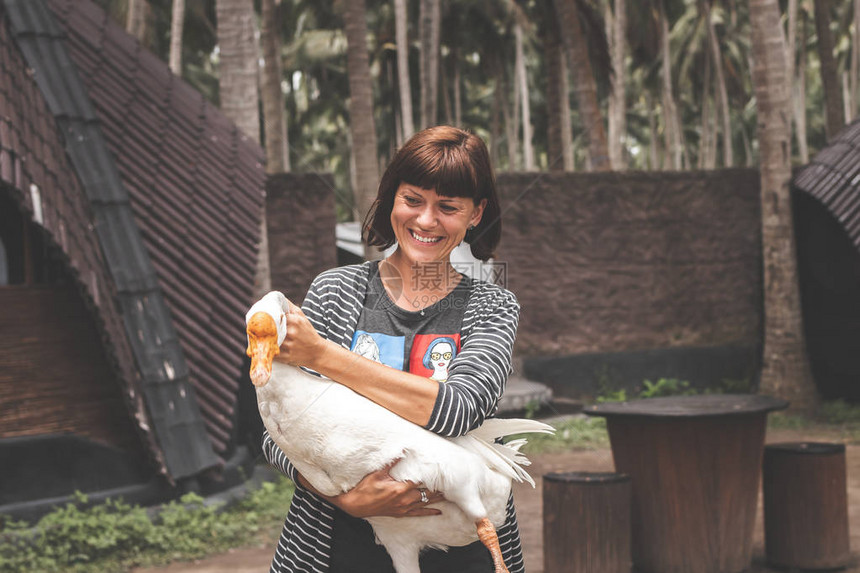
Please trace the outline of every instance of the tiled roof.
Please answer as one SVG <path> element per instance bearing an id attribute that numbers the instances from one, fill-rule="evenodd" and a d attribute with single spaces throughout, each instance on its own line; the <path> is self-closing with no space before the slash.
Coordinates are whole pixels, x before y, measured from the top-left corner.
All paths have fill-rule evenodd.
<path id="1" fill-rule="evenodd" d="M 839 222 L 857 248 L 860 249 L 860 118 L 847 126 L 795 176 L 792 183 L 795 187 L 820 201 Z"/>
<path id="2" fill-rule="evenodd" d="M 157 425 L 172 419 L 170 435 L 158 438 L 166 455 L 187 455 L 187 448 L 173 447 L 170 442 L 193 430 L 193 416 L 177 415 L 183 377 L 192 384 L 209 442 L 221 457 L 232 448 L 238 384 L 244 359 L 244 312 L 251 302 L 264 183 L 263 157 L 259 146 L 243 136 L 217 109 L 206 103 L 200 94 L 170 73 L 166 65 L 144 49 L 90 0 L 46 0 L 61 32 L 66 35 L 65 49 L 52 45 L 50 54 L 40 47 L 44 69 L 76 67 L 84 89 L 42 82 L 46 100 L 57 99 L 56 121 L 73 140 L 96 141 L 107 152 L 82 154 L 75 163 L 95 214 L 105 257 L 113 273 L 129 332 L 142 335 L 153 355 L 136 353 L 142 377 L 153 379 L 145 398 Z M 80 122 L 71 133 L 66 109 L 85 100 L 89 95 L 96 123 L 83 113 Z M 159 354 L 174 336 L 180 344 L 169 355 Z M 124 199 L 115 184 L 120 180 L 131 208 L 123 210 Z M 129 227 L 137 230 L 142 248 L 138 248 Z M 70 62 L 64 64 L 61 53 L 69 55 Z M 199 468 L 201 460 L 188 460 Z M 43 33 L 53 38 L 54 29 Z M 110 174 L 111 163 L 117 175 Z"/>
<path id="3" fill-rule="evenodd" d="M 224 455 L 232 445 L 237 393 L 244 356 L 244 313 L 251 304 L 265 181 L 262 150 L 198 92 L 170 72 L 166 64 L 145 49 L 89 0 L 52 0 L 48 3 L 68 35 L 69 56 L 77 66 L 102 124 L 104 136 L 131 199 L 132 208 L 178 334 L 209 436 L 217 454 Z"/>
<path id="4" fill-rule="evenodd" d="M 115 287 L 105 262 L 94 226 L 88 200 L 68 158 L 54 117 L 33 77 L 33 70 L 28 67 L 10 32 L 9 14 L 0 2 L 0 182 L 21 204 L 34 222 L 38 223 L 52 243 L 59 248 L 88 305 L 93 309 L 108 354 L 119 379 L 124 383 L 124 393 L 150 452 L 155 456 L 157 468 L 166 471 L 143 400 L 132 350 L 125 333 Z"/>

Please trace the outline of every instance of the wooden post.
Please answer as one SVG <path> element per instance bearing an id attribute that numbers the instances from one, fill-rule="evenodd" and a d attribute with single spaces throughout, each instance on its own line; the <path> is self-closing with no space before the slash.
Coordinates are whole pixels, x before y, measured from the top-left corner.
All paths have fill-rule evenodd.
<path id="1" fill-rule="evenodd" d="M 631 484 L 629 476 L 623 474 L 605 473 L 572 472 L 546 474 L 543 479 L 544 566 L 546 573 L 631 573 L 630 545 L 631 533 Z"/>
<path id="2" fill-rule="evenodd" d="M 822 569 L 837 568 L 845 565 L 850 557 L 845 448 L 842 443 L 774 443 L 765 447 L 763 470 L 765 545 L 767 561 L 773 565 L 805 569 Z"/>

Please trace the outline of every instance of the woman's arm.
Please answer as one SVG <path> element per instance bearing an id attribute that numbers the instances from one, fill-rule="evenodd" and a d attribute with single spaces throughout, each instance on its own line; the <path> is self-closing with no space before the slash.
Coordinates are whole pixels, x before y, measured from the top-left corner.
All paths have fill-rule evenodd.
<path id="1" fill-rule="evenodd" d="M 471 329 L 459 354 L 450 365 L 448 381 L 443 383 L 388 367 L 363 357 L 331 341 L 323 339 L 298 307 L 290 305 L 287 333 L 277 360 L 310 368 L 342 384 L 404 418 L 442 435 L 449 436 L 462 435 L 480 425 L 495 409 L 511 369 L 511 358 L 519 314 L 519 305 L 511 293 L 497 287 L 486 287 L 482 291 L 483 303 L 472 308 Z"/>
<path id="2" fill-rule="evenodd" d="M 287 334 L 281 346 L 281 352 L 276 359 L 290 364 L 307 367 L 349 388 L 413 423 L 424 426 L 429 422 L 439 391 L 439 383 L 431 379 L 394 369 L 361 356 L 333 342 L 322 338 L 302 311 L 291 303 L 287 319 Z"/>
<path id="3" fill-rule="evenodd" d="M 443 500 L 442 494 L 427 491 L 428 502 L 422 502 L 418 484 L 408 481 L 403 482 L 394 480 L 388 471 L 400 460 L 394 460 L 385 467 L 364 477 L 354 488 L 337 496 L 327 496 L 321 493 L 299 473 L 297 475 L 299 484 L 353 517 L 361 518 L 378 516 L 407 517 L 438 515 L 442 511 L 427 507 L 427 504 Z"/>

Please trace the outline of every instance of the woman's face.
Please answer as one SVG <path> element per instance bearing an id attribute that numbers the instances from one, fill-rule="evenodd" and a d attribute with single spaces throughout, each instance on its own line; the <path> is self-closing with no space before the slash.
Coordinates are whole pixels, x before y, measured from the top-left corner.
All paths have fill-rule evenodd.
<path id="1" fill-rule="evenodd" d="M 394 203 L 391 214 L 391 223 L 400 251 L 412 264 L 436 261 L 447 261 L 452 250 L 461 243 L 469 227 L 480 222 L 486 199 L 475 205 L 471 198 L 439 196 L 434 190 L 425 189 L 402 182 L 395 193 Z"/>

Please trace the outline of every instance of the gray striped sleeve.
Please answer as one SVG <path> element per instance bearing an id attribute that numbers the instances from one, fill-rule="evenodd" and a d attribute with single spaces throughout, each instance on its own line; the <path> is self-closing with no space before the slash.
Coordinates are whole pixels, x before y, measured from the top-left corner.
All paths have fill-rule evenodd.
<path id="1" fill-rule="evenodd" d="M 519 305 L 514 295 L 505 289 L 485 283 L 477 283 L 464 315 L 463 324 L 463 343 L 460 353 L 451 364 L 447 381 L 439 384 L 439 393 L 430 419 L 425 428 L 443 436 L 460 436 L 479 426 L 485 418 L 493 413 L 504 390 L 507 378 L 511 371 L 511 359 L 519 317 Z"/>

